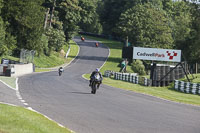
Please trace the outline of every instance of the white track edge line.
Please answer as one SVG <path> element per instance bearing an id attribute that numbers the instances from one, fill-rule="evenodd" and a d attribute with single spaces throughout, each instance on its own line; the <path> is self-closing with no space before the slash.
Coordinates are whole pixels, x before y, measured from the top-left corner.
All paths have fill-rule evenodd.
<path id="1" fill-rule="evenodd" d="M 56 123 L 58 126 L 64 128 L 68 130 L 72 133 L 75 133 L 73 130 L 69 129 L 61 124 L 53 120 L 47 116 L 35 110 L 30 107 L 25 108 L 23 107 L 21 108 L 23 108 L 31 111 L 36 113 L 40 114 L 49 120 Z M 10 106 L 17 107 L 22 107 L 20 106 L 16 105 L 4 102 L 0 102 L 0 104 L 9 105 Z"/>
<path id="2" fill-rule="evenodd" d="M 53 122 L 54 122 L 59 126 L 68 130 L 72 133 L 76 133 L 74 131 L 66 127 L 59 123 L 47 116 L 37 111 L 30 107 L 26 108 L 31 111 L 35 112 L 42 115 L 46 118 Z"/>

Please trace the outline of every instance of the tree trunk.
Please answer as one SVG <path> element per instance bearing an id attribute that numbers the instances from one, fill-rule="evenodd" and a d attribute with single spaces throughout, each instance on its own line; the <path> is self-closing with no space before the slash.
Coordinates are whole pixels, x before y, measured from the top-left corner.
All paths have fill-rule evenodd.
<path id="1" fill-rule="evenodd" d="M 48 16 L 50 9 L 51 8 L 48 8 L 46 13 L 45 20 L 44 29 L 46 29 L 47 24 L 48 20 Z"/>
<path id="2" fill-rule="evenodd" d="M 53 17 L 53 13 L 55 9 L 56 1 L 57 0 L 54 0 L 53 8 L 52 9 L 50 17 L 50 22 L 49 26 L 51 27 L 51 25 Z"/>

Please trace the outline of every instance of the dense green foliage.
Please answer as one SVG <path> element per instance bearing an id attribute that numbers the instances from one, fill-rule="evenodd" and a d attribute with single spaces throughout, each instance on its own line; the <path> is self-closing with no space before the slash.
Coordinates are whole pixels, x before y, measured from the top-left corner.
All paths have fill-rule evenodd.
<path id="1" fill-rule="evenodd" d="M 41 36 L 43 32 L 43 22 L 44 18 L 40 16 L 43 16 L 43 7 L 39 5 L 41 5 L 43 1 L 39 0 L 27 0 L 25 1 L 13 0 L 11 1 L 4 1 L 4 5 L 2 9 L 2 16 L 4 20 L 4 22 L 8 22 L 9 24 L 6 30 L 9 33 L 15 37 L 16 37 L 17 43 L 17 48 L 19 49 L 23 48 L 31 50 L 37 50 L 38 46 L 39 48 Z"/>
<path id="2" fill-rule="evenodd" d="M 8 32 L 6 32 L 6 28 L 8 27 L 8 23 L 4 21 L 3 20 L 1 16 L 0 17 L 0 56 L 6 53 L 7 54 L 11 54 L 13 49 L 16 47 L 16 45 L 15 47 L 16 42 L 15 38 Z M 2 10 L 1 12 L 2 7 L 4 7 L 3 0 L 0 0 L 0 14 L 2 14 Z"/>
<path id="3" fill-rule="evenodd" d="M 21 49 L 36 50 L 36 55 L 40 55 L 44 54 L 50 56 L 52 51 L 60 51 L 63 47 L 63 46 L 68 44 L 69 40 L 78 32 L 80 28 L 86 31 L 90 31 L 100 33 L 102 30 L 96 10 L 97 5 L 97 1 L 89 0 L 11 0 L 13 1 L 0 0 L 0 55 L 14 55 L 19 56 L 19 52 Z"/>
<path id="4" fill-rule="evenodd" d="M 97 33 L 97 34 L 102 32 L 102 28 L 99 21 L 99 16 L 96 11 L 97 10 L 97 6 L 96 5 L 98 4 L 97 1 L 89 0 L 80 0 L 79 5 L 81 8 L 80 14 L 81 16 L 81 20 L 79 24 L 81 30 L 85 31 L 86 32 L 90 32 Z"/>
<path id="5" fill-rule="evenodd" d="M 13 1 L 0 0 L 0 55 L 10 55 L 17 54 L 19 57 L 19 52 L 22 48 L 30 50 L 35 50 L 37 55 L 43 55 L 50 56 L 52 51 L 60 51 L 78 31 L 92 32 L 93 33 L 110 35 L 124 40 L 128 37 L 130 43 L 134 46 L 162 48 L 181 49 L 187 60 L 191 62 L 200 62 L 200 35 L 200 10 L 199 5 L 185 1 L 161 0 L 11 0 Z"/>
<path id="6" fill-rule="evenodd" d="M 141 5 L 139 4 L 138 3 L 137 7 L 134 7 L 126 11 L 125 13 L 121 14 L 120 21 L 119 19 L 118 29 L 117 31 L 125 37 L 127 36 L 131 39 L 128 40 L 135 46 L 149 47 L 162 48 L 171 48 L 173 44 L 172 32 L 168 24 L 168 20 L 163 10 L 156 9 L 155 6 L 154 6 L 149 3 Z"/>
<path id="7" fill-rule="evenodd" d="M 145 72 L 145 68 L 142 61 L 138 60 L 134 60 L 132 64 L 130 65 L 132 65 L 132 69 L 134 72 L 139 74 L 140 75 L 145 75 L 146 73 Z"/>

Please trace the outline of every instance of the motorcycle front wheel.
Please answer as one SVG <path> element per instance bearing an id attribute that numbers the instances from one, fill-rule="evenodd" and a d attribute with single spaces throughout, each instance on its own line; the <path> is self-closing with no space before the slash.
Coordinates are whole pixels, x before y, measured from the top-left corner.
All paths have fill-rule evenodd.
<path id="1" fill-rule="evenodd" d="M 59 76 L 63 75 L 62 74 L 62 72 L 59 72 Z"/>
<path id="2" fill-rule="evenodd" d="M 92 94 L 96 94 L 97 85 L 98 84 L 94 83 L 92 85 L 92 91 L 91 92 Z"/>

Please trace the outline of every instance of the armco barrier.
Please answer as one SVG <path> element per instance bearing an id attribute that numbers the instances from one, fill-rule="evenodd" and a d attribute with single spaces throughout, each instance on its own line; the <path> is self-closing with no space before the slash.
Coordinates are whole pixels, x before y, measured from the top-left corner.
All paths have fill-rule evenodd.
<path id="1" fill-rule="evenodd" d="M 174 86 L 175 90 L 180 91 L 186 93 L 196 94 L 200 95 L 200 84 L 196 83 L 185 82 L 183 81 L 175 80 L 174 82 Z"/>
<path id="2" fill-rule="evenodd" d="M 134 73 L 127 73 L 115 72 L 114 75 L 114 79 L 119 80 L 130 82 L 136 84 L 138 84 L 146 86 L 150 86 L 151 84 L 151 80 L 144 77 L 140 77 L 136 75 L 138 74 Z"/>

